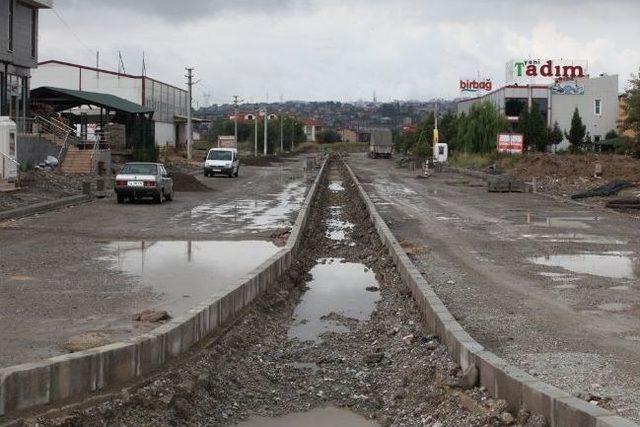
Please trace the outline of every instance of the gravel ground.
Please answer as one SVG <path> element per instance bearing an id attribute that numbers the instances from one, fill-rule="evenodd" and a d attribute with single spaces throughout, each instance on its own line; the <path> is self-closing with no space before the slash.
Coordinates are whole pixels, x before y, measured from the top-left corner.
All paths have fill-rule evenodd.
<path id="1" fill-rule="evenodd" d="M 15 192 L 7 193 L 0 193 L 0 211 L 13 209 L 36 203 L 54 200 L 64 197 L 81 193 L 82 181 L 86 178 L 83 176 L 68 176 L 53 172 L 47 172 L 40 170 L 32 170 L 32 171 L 21 173 L 20 190 Z"/>
<path id="2" fill-rule="evenodd" d="M 620 416 L 640 421 L 639 339 L 640 329 L 638 310 L 640 306 L 639 277 L 636 273 L 640 239 L 636 220 L 607 210 L 580 205 L 557 198 L 521 193 L 488 193 L 483 182 L 463 175 L 448 173 L 435 173 L 428 179 L 416 179 L 416 174 L 392 167 L 387 161 L 354 157 L 349 161 L 391 229 L 409 252 L 418 268 L 464 329 L 489 350 L 540 379 L 602 407 L 615 410 Z"/>
<path id="3" fill-rule="evenodd" d="M 489 398 L 481 388 L 464 389 L 461 373 L 437 339 L 424 333 L 417 310 L 373 228 L 352 184 L 343 185 L 344 190 L 330 191 L 328 185 L 322 186 L 305 233 L 303 254 L 282 280 L 282 285 L 259 299 L 233 328 L 212 345 L 197 352 L 141 384 L 98 404 L 26 421 L 28 425 L 165 425 L 231 425 L 253 416 L 276 416 L 330 406 L 347 408 L 382 425 L 468 426 L 521 424 L 544 425 L 539 418 L 524 413 L 514 416 L 505 411 L 505 402 Z M 362 263 L 376 274 L 379 296 L 370 318 L 360 321 L 332 312 L 325 316 L 340 324 L 339 330 L 330 330 L 320 335 L 321 340 L 305 341 L 289 338 L 295 306 L 305 297 L 306 284 L 312 279 L 309 272 L 325 258 L 340 258 L 342 263 Z M 326 223 L 332 219 L 351 223 L 342 240 L 330 239 L 332 227 Z M 346 181 L 344 172 L 333 166 L 328 179 Z"/>

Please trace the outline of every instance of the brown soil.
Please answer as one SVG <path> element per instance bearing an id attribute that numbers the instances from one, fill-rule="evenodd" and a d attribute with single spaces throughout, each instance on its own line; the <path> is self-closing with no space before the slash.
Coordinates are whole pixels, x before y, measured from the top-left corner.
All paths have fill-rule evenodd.
<path id="1" fill-rule="evenodd" d="M 199 181 L 191 174 L 185 173 L 178 171 L 173 171 L 172 176 L 174 183 L 174 190 L 178 192 L 208 192 L 213 190 L 205 185 Z"/>
<path id="2" fill-rule="evenodd" d="M 602 179 L 606 180 L 617 179 L 623 179 L 632 182 L 640 182 L 640 160 L 628 156 L 608 154 L 560 155 L 537 154 L 526 156 L 509 171 L 513 175 L 523 178 L 535 177 L 539 179 L 551 178 L 564 179 L 593 178 L 596 163 L 600 163 L 602 167 Z"/>

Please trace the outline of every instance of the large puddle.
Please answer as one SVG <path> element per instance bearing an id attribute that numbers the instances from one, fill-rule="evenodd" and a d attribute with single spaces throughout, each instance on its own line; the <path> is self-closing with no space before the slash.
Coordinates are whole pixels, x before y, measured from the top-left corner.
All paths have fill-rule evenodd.
<path id="1" fill-rule="evenodd" d="M 174 316 L 190 308 L 216 292 L 224 289 L 233 282 L 251 271 L 280 249 L 267 241 L 120 241 L 106 244 L 102 248 L 110 253 L 102 259 L 112 262 L 114 269 L 133 276 L 144 287 L 149 287 L 163 296 L 156 307 L 169 311 Z"/>
<path id="2" fill-rule="evenodd" d="M 619 279 L 624 278 L 632 279 L 640 276 L 640 266 L 637 259 L 631 257 L 631 253 L 627 252 L 605 252 L 601 253 L 565 254 L 529 258 L 529 260 L 535 264 L 549 266 L 560 267 L 575 273 L 586 274 Z"/>
<path id="3" fill-rule="evenodd" d="M 373 272 L 361 263 L 349 263 L 339 258 L 324 258 L 319 260 L 317 265 L 310 271 L 313 279 L 307 283 L 309 288 L 304 294 L 293 315 L 294 321 L 288 332 L 289 338 L 296 338 L 302 341 L 319 341 L 324 332 L 346 332 L 350 323 L 367 320 L 373 311 L 375 303 L 380 297 L 377 281 Z"/>
<path id="4" fill-rule="evenodd" d="M 176 216 L 173 220 L 182 221 L 187 215 L 197 230 L 205 230 L 211 227 L 219 228 L 225 225 L 230 225 L 221 233 L 226 234 L 234 234 L 246 230 L 261 231 L 291 226 L 294 220 L 291 215 L 298 211 L 304 199 L 307 187 L 303 181 L 298 180 L 288 183 L 280 193 L 274 194 L 266 194 L 272 199 L 264 199 L 264 195 L 257 195 L 253 198 L 247 197 L 224 203 L 208 203 L 197 206 L 187 213 Z"/>
<path id="5" fill-rule="evenodd" d="M 275 418 L 263 417 L 256 417 L 240 423 L 236 426 L 243 427 L 297 427 L 301 426 L 310 427 L 336 427 L 340 426 L 359 427 L 373 427 L 379 425 L 345 409 L 330 407 L 325 408 L 318 408 L 307 412 L 291 414 Z"/>

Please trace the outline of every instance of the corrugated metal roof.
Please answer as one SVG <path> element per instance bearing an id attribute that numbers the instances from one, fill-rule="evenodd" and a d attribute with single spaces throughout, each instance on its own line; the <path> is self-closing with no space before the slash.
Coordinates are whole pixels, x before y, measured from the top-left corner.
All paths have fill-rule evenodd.
<path id="1" fill-rule="evenodd" d="M 152 113 L 156 110 L 132 102 L 114 95 L 101 93 L 74 90 L 44 86 L 31 90 L 31 98 L 35 101 L 41 102 L 66 109 L 86 104 L 97 106 L 112 110 L 119 111 L 131 114 L 139 114 Z"/>

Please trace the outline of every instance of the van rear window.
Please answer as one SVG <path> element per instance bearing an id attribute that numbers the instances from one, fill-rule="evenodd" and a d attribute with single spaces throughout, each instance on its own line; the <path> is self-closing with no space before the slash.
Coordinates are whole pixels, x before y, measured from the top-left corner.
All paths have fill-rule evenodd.
<path id="1" fill-rule="evenodd" d="M 209 160 L 216 160 L 231 161 L 232 159 L 232 152 L 230 151 L 210 151 L 207 158 Z"/>

